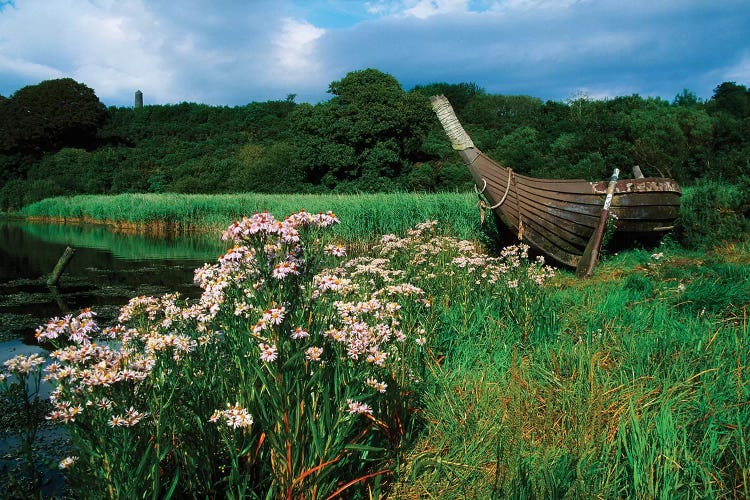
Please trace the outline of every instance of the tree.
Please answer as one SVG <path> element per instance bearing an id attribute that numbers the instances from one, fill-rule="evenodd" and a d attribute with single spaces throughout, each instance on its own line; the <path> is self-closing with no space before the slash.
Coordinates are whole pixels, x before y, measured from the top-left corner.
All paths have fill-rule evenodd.
<path id="1" fill-rule="evenodd" d="M 634 152 L 636 164 L 640 165 L 647 176 L 657 174 L 664 177 L 675 177 L 679 182 L 684 180 L 682 168 L 688 157 L 689 151 L 688 140 L 678 121 L 678 109 L 667 105 L 664 101 L 648 99 L 646 108 L 633 111 L 629 117 L 629 125 L 633 138 Z"/>
<path id="2" fill-rule="evenodd" d="M 709 102 L 709 110 L 715 112 L 724 112 L 736 118 L 744 118 L 750 116 L 750 93 L 744 85 L 739 85 L 734 82 L 724 82 L 715 88 L 713 96 Z"/>
<path id="3" fill-rule="evenodd" d="M 468 124 L 478 125 L 486 129 L 496 131 L 497 134 L 504 135 L 511 133 L 521 127 L 539 128 L 541 122 L 543 102 L 537 98 L 521 95 L 516 96 L 498 95 L 479 95 L 470 101 L 465 109 L 466 120 Z"/>
<path id="4" fill-rule="evenodd" d="M 422 141 L 433 118 L 426 98 L 418 94 L 407 94 L 394 77 L 373 69 L 350 72 L 344 79 L 330 83 L 329 91 L 334 97 L 327 102 L 316 105 L 299 105 L 292 116 L 299 164 L 309 183 L 326 184 L 330 189 L 341 182 L 356 182 L 349 189 L 369 190 L 396 180 L 406 173 L 414 159 L 420 155 Z"/>
<path id="5" fill-rule="evenodd" d="M 0 104 L 0 153 L 38 153 L 48 151 L 55 151 L 63 147 L 91 148 L 95 145 L 97 132 L 107 118 L 107 109 L 99 100 L 92 89 L 69 78 L 45 81 L 35 85 L 24 87 Z"/>
<path id="6" fill-rule="evenodd" d="M 443 82 L 439 82 L 422 86 L 417 84 L 411 91 L 413 93 L 418 93 L 427 97 L 435 95 L 443 95 L 448 99 L 456 113 L 460 114 L 467 104 L 477 95 L 484 95 L 485 91 L 475 83 L 471 82 L 465 82 L 457 84 L 451 84 Z"/>
<path id="7" fill-rule="evenodd" d="M 691 107 L 696 105 L 700 103 L 700 101 L 696 94 L 684 87 L 683 91 L 675 96 L 673 103 L 675 106 L 684 107 Z"/>

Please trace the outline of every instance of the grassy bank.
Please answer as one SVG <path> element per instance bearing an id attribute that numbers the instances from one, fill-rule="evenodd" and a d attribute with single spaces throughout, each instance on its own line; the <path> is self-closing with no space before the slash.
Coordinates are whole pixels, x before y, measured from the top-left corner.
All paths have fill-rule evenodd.
<path id="1" fill-rule="evenodd" d="M 28 217 L 107 222 L 122 230 L 143 231 L 189 232 L 196 230 L 222 230 L 232 221 L 257 212 L 267 211 L 279 218 L 304 208 L 311 213 L 333 211 L 345 222 L 333 230 L 338 236 L 350 242 L 372 242 L 381 235 L 390 233 L 403 234 L 409 228 L 425 220 L 437 220 L 456 237 L 487 242 L 495 237 L 493 224 L 481 224 L 475 195 L 471 192 L 422 194 L 401 193 L 346 195 L 274 195 L 253 193 L 217 195 L 156 194 L 87 195 L 48 198 L 24 207 L 19 214 Z M 743 177 L 737 184 L 703 181 L 683 189 L 680 217 L 673 238 L 687 248 L 708 248 L 720 241 L 737 239 L 750 230 L 750 181 Z"/>
<path id="2" fill-rule="evenodd" d="M 542 293 L 525 302 L 536 311 L 530 318 L 523 307 L 508 313 L 489 297 L 446 312 L 448 329 L 440 332 L 446 358 L 425 397 L 426 430 L 408 454 L 394 498 L 747 498 L 750 486 L 750 404 L 750 350 L 748 346 L 748 314 L 750 306 L 750 246 L 748 242 L 693 254 L 673 246 L 653 254 L 641 251 L 627 252 L 601 265 L 592 281 L 578 281 L 561 275 Z"/>
<path id="3" fill-rule="evenodd" d="M 380 233 L 403 232 L 404 226 L 430 218 L 436 207 L 455 205 L 452 212 L 437 211 L 444 223 L 426 226 L 339 261 L 328 261 L 319 277 L 287 286 L 275 276 L 283 258 L 272 246 L 256 241 L 257 269 L 234 269 L 245 261 L 232 253 L 213 272 L 204 271 L 204 302 L 192 307 L 168 297 L 132 303 L 122 316 L 132 330 L 113 331 L 137 353 L 154 358 L 154 366 L 135 392 L 124 383 L 92 388 L 97 401 L 115 405 L 98 412 L 87 408 L 65 366 L 57 367 L 69 406 L 58 408 L 60 420 L 78 403 L 83 411 L 69 427 L 77 447 L 68 472 L 73 482 L 105 497 L 111 484 L 132 495 L 155 494 L 262 496 L 304 495 L 310 498 L 341 490 L 348 497 L 433 498 L 747 498 L 750 494 L 750 353 L 748 335 L 750 299 L 750 245 L 744 208 L 747 194 L 706 184 L 686 190 L 679 231 L 657 249 L 635 249 L 606 257 L 590 280 L 578 281 L 566 270 L 550 278 L 517 249 L 489 256 L 474 242 L 458 242 L 455 236 L 476 240 L 478 219 L 471 195 L 337 197 L 298 199 L 309 212 L 335 210 L 343 221 L 334 231 L 355 241 L 373 241 Z M 407 343 L 389 338 L 375 354 L 392 353 L 383 367 L 351 355 L 334 340 L 356 324 L 382 332 L 400 329 Z M 298 209 L 281 197 L 267 197 L 263 203 L 228 219 L 266 209 L 283 216 Z M 374 312 L 370 299 L 387 295 L 397 304 Z M 287 317 L 271 328 L 265 323 L 280 306 Z M 333 257 L 320 250 L 295 254 L 295 258 Z M 222 205 L 215 197 L 186 197 L 181 201 L 205 198 L 205 207 Z M 290 337 L 301 324 L 310 336 Z M 415 284 L 421 291 L 415 296 L 412 289 L 393 284 Z M 92 370 L 108 359 L 86 361 Z M 59 321 L 44 331 L 57 336 Z M 78 210 L 62 218 L 95 213 Z"/>

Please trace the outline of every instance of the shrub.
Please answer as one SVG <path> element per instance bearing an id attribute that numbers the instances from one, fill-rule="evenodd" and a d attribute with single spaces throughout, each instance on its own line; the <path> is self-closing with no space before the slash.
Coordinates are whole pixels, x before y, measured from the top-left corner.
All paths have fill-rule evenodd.
<path id="1" fill-rule="evenodd" d="M 705 180 L 700 181 L 693 186 L 684 190 L 676 232 L 677 238 L 688 249 L 706 249 L 722 241 L 737 241 L 750 231 L 750 177 L 742 177 L 734 184 Z"/>

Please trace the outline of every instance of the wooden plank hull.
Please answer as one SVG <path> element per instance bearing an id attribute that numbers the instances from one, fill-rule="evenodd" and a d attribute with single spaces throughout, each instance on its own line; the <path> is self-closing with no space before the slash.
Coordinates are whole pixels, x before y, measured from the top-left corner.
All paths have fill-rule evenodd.
<path id="1" fill-rule="evenodd" d="M 520 175 L 494 161 L 475 148 L 471 147 L 458 151 L 470 170 L 476 186 L 494 212 L 519 238 L 563 264 L 576 267 L 599 221 L 606 195 L 608 181 L 592 182 L 577 180 L 538 179 Z M 663 233 L 672 228 L 679 212 L 681 190 L 674 180 L 662 178 L 620 179 L 616 184 L 609 213 L 616 218 L 616 231 L 626 233 Z"/>
<path id="2" fill-rule="evenodd" d="M 577 268 L 588 243 L 600 225 L 609 181 L 591 182 L 579 179 L 564 180 L 532 178 L 518 174 L 492 160 L 474 146 L 473 142 L 461 125 L 450 104 L 444 96 L 431 96 L 431 104 L 453 147 L 461 156 L 468 167 L 474 180 L 477 190 L 497 216 L 523 241 L 552 257 L 558 262 Z M 642 178 L 620 180 L 615 183 L 608 214 L 616 218 L 616 231 L 633 235 L 646 233 L 659 234 L 671 229 L 679 213 L 681 190 L 674 180 L 663 178 Z"/>

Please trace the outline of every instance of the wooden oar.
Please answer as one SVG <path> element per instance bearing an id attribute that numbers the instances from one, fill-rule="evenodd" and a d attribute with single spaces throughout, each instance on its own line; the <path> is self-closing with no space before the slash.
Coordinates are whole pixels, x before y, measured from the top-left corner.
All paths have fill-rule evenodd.
<path id="1" fill-rule="evenodd" d="M 596 264 L 599 253 L 611 203 L 616 183 L 619 176 L 619 169 L 615 168 L 608 185 L 604 204 L 598 225 L 591 237 L 580 260 L 576 270 L 576 276 L 580 278 L 585 278 L 591 275 Z"/>

